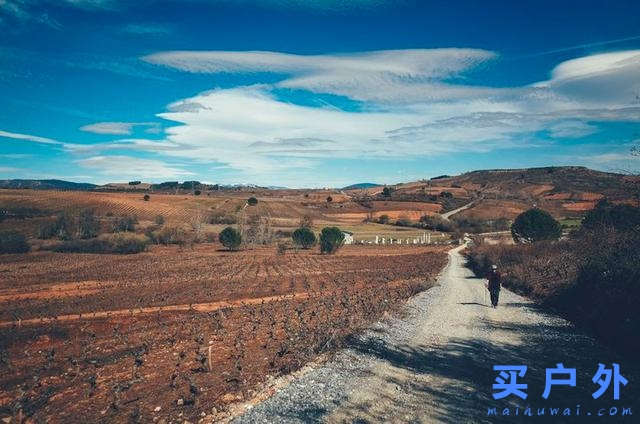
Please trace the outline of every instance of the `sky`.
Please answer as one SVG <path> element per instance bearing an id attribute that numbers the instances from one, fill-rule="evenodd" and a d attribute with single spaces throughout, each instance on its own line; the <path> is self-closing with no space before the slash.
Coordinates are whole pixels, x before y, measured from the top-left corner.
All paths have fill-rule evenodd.
<path id="1" fill-rule="evenodd" d="M 606 171 L 639 171 L 640 159 L 629 154 L 632 147 L 640 145 L 640 1 L 540 1 L 297 0 L 0 0 L 0 178 L 59 179 L 100 184 L 136 180 L 148 182 L 196 180 L 210 183 L 297 187 L 338 187 L 358 182 L 394 183 L 482 169 L 578 165 Z"/>

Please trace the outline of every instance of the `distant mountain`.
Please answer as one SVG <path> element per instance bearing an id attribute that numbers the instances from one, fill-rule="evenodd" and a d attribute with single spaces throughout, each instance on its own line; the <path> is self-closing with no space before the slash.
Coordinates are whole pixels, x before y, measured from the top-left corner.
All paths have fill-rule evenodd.
<path id="1" fill-rule="evenodd" d="M 353 184 L 342 188 L 342 190 L 365 189 L 372 188 L 381 186 L 380 184 L 370 183 L 356 183 L 358 184 Z"/>
<path id="2" fill-rule="evenodd" d="M 500 169 L 472 171 L 456 176 L 442 176 L 436 179 L 416 181 L 395 186 L 390 200 L 436 201 L 443 204 L 444 208 L 449 210 L 474 200 L 474 206 L 463 211 L 456 216 L 482 219 L 505 218 L 512 219 L 523 211 L 535 206 L 543 209 L 558 217 L 581 217 L 584 212 L 593 208 L 599 200 L 605 198 L 614 202 L 634 202 L 634 186 L 639 180 L 635 177 L 614 173 L 598 171 L 579 166 L 559 166 L 521 169 Z"/>
<path id="3" fill-rule="evenodd" d="M 0 188 L 7 189 L 28 189 L 51 190 L 91 190 L 97 187 L 96 185 L 88 183 L 79 183 L 53 179 L 39 180 L 12 179 L 10 180 L 0 180 Z"/>

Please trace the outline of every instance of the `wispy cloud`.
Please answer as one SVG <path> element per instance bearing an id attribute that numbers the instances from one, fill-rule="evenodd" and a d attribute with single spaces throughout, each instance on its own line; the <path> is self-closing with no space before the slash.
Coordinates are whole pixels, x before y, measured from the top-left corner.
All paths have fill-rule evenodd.
<path id="1" fill-rule="evenodd" d="M 99 122 L 97 123 L 91 124 L 80 127 L 80 131 L 90 132 L 98 134 L 125 135 L 130 135 L 135 127 L 146 127 L 145 133 L 159 133 L 161 130 L 160 124 L 153 122 Z"/>
<path id="2" fill-rule="evenodd" d="M 33 135 L 16 133 L 9 132 L 0 130 L 0 137 L 9 138 L 13 139 L 18 140 L 28 141 L 37 143 L 61 145 L 65 143 L 52 139 Z"/>
<path id="3" fill-rule="evenodd" d="M 635 35 L 637 36 L 632 36 L 608 40 L 602 41 L 597 41 L 553 49 L 543 51 L 522 56 L 519 58 L 535 57 L 564 52 L 572 51 L 582 49 L 588 49 L 596 47 L 600 47 L 629 41 L 640 40 L 640 35 Z"/>
<path id="4" fill-rule="evenodd" d="M 157 53 L 143 57 L 144 61 L 194 73 L 247 73 L 266 72 L 288 74 L 286 78 L 278 83 L 279 87 L 303 89 L 319 93 L 327 93 L 347 96 L 356 100 L 400 102 L 404 103 L 421 99 L 444 100 L 455 98 L 484 97 L 500 91 L 484 87 L 462 86 L 446 82 L 447 80 L 496 57 L 496 53 L 477 49 L 448 48 L 436 49 L 388 50 L 346 54 L 314 55 L 300 55 L 263 51 L 240 52 L 220 51 L 174 51 Z"/>
<path id="5" fill-rule="evenodd" d="M 62 24 L 48 13 L 45 11 L 44 2 L 40 0 L 0 0 L 0 17 L 4 16 L 20 22 L 31 22 L 45 25 L 54 29 L 62 29 Z M 56 2 L 56 6 L 63 6 L 81 9 L 90 11 L 93 10 L 108 10 L 116 8 L 122 2 L 118 0 L 63 0 Z"/>

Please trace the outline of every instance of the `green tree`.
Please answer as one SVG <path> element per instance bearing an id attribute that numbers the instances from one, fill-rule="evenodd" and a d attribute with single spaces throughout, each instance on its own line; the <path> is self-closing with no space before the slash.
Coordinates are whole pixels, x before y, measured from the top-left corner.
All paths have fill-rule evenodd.
<path id="1" fill-rule="evenodd" d="M 292 235 L 293 242 L 304 249 L 308 249 L 315 245 L 317 240 L 315 235 L 308 227 L 302 227 L 295 230 Z"/>
<path id="2" fill-rule="evenodd" d="M 621 231 L 628 231 L 634 229 L 640 229 L 640 208 L 634 207 L 630 205 L 624 204 L 615 205 L 605 200 L 601 200 L 594 209 L 587 212 L 584 217 L 582 223 L 582 227 L 586 229 L 593 230 L 604 228 L 614 228 Z"/>
<path id="3" fill-rule="evenodd" d="M 226 227 L 219 235 L 219 239 L 223 246 L 230 250 L 236 250 L 240 246 L 242 242 L 242 238 L 240 232 L 232 227 Z"/>
<path id="4" fill-rule="evenodd" d="M 322 229 L 320 237 L 320 249 L 322 253 L 333 253 L 339 249 L 343 245 L 344 241 L 344 234 L 339 228 L 335 227 L 326 227 Z"/>
<path id="5" fill-rule="evenodd" d="M 553 218 L 548 212 L 537 208 L 533 208 L 518 215 L 511 227 L 512 237 L 516 243 L 527 243 L 545 240 L 558 240 L 562 234 L 561 224 Z"/>
<path id="6" fill-rule="evenodd" d="M 250 206 L 254 206 L 257 205 L 258 201 L 255 197 L 251 197 L 247 200 L 247 204 Z"/>
<path id="7" fill-rule="evenodd" d="M 385 186 L 383 189 L 382 194 L 385 197 L 390 197 L 392 193 L 392 190 L 388 187 Z"/>

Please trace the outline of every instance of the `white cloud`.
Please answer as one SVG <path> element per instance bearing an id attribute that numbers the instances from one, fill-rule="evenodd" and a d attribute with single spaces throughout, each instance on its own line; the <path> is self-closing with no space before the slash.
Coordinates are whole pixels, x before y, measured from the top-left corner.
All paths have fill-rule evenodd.
<path id="1" fill-rule="evenodd" d="M 0 137 L 10 138 L 20 140 L 28 141 L 45 144 L 54 144 L 59 145 L 63 144 L 62 142 L 52 139 L 33 135 L 16 133 L 9 132 L 0 130 Z"/>
<path id="2" fill-rule="evenodd" d="M 11 159 L 24 159 L 30 157 L 32 157 L 32 155 L 28 154 L 0 154 L 0 158 Z"/>
<path id="3" fill-rule="evenodd" d="M 597 132 L 597 127 L 580 120 L 567 120 L 554 123 L 548 126 L 549 134 L 552 138 L 580 138 Z"/>
<path id="4" fill-rule="evenodd" d="M 65 143 L 63 148 L 72 153 L 94 153 L 113 150 L 134 150 L 152 152 L 160 152 L 164 151 L 189 148 L 186 146 L 181 146 L 172 142 L 146 139 L 119 139 L 110 142 L 91 144 L 77 144 Z"/>
<path id="5" fill-rule="evenodd" d="M 100 134 L 125 135 L 130 135 L 135 127 L 147 127 L 146 132 L 151 133 L 158 133 L 161 129 L 159 123 L 147 122 L 100 122 L 91 124 L 80 127 L 80 130 L 93 133 Z"/>
<path id="6" fill-rule="evenodd" d="M 115 156 L 95 156 L 75 161 L 80 166 L 94 170 L 105 176 L 117 176 L 121 178 L 138 178 L 142 177 L 149 178 L 176 178 L 193 175 L 193 173 L 173 165 L 169 165 L 163 161 L 150 159 L 136 158 L 128 156 Z"/>
<path id="7" fill-rule="evenodd" d="M 276 86 L 288 88 L 303 89 L 319 93 L 328 93 L 347 96 L 355 100 L 399 102 L 403 103 L 421 100 L 440 100 L 475 97 L 485 97 L 502 91 L 485 87 L 463 86 L 443 82 L 495 57 L 495 53 L 478 49 L 446 48 L 439 49 L 388 50 L 346 54 L 300 55 L 263 51 L 238 52 L 226 51 L 174 51 L 157 53 L 143 57 L 145 61 L 189 72 L 200 73 L 254 73 L 259 72 L 282 73 L 289 75 Z"/>
<path id="8" fill-rule="evenodd" d="M 5 173 L 12 173 L 24 171 L 25 170 L 21 168 L 9 167 L 0 166 L 0 172 Z"/>
<path id="9" fill-rule="evenodd" d="M 631 101 L 620 99 L 614 103 L 599 93 L 600 87 L 623 82 L 634 88 L 640 72 L 633 74 L 637 63 L 635 51 L 607 57 L 590 57 L 562 63 L 555 68 L 550 81 L 523 87 L 497 88 L 455 84 L 467 70 L 494 57 L 492 52 L 470 49 L 435 49 L 431 50 L 400 50 L 334 55 L 303 56 L 270 52 L 167 52 L 146 56 L 145 60 L 188 72 L 229 73 L 272 72 L 288 75 L 275 85 L 258 85 L 209 91 L 172 104 L 159 117 L 182 124 L 167 129 L 167 141 L 182 147 L 175 150 L 168 149 L 164 154 L 201 161 L 216 161 L 250 174 L 265 174 L 291 167 L 296 168 L 313 167 L 316 159 L 333 157 L 350 158 L 400 158 L 469 151 L 488 151 L 501 148 L 539 146 L 535 133 L 545 130 L 551 138 L 580 138 L 598 131 L 593 121 L 640 121 L 640 108 Z M 338 94 L 364 102 L 363 112 L 348 112 L 332 107 L 312 107 L 298 105 L 279 100 L 271 94 L 271 89 L 281 87 L 294 88 L 320 93 Z"/>
<path id="10" fill-rule="evenodd" d="M 550 80 L 537 83 L 533 86 L 544 88 L 580 104 L 584 107 L 619 107 L 632 104 L 640 105 L 640 50 L 623 51 L 599 54 L 565 61 L 553 69 Z"/>

